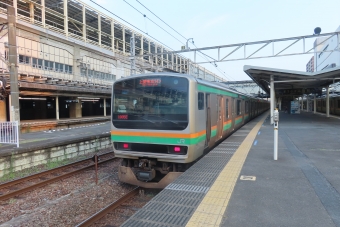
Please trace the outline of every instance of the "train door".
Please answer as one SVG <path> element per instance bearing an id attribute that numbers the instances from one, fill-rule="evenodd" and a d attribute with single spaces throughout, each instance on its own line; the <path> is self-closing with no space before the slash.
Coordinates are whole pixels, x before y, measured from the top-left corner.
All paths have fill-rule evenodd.
<path id="1" fill-rule="evenodd" d="M 236 99 L 232 98 L 231 98 L 231 105 L 230 103 L 231 110 L 230 108 L 231 114 L 231 121 L 232 119 L 231 126 L 231 130 L 234 130 L 235 124 L 235 119 L 236 113 L 235 115 L 236 107 Z"/>
<path id="2" fill-rule="evenodd" d="M 246 110 L 247 106 L 247 102 L 245 100 L 241 100 L 241 108 L 242 122 L 242 126 L 245 122 Z"/>
<path id="3" fill-rule="evenodd" d="M 255 109 L 254 106 L 254 102 L 252 99 L 251 104 L 251 120 L 253 118 L 255 114 L 254 109 Z"/>
<path id="4" fill-rule="evenodd" d="M 219 95 L 217 97 L 217 139 L 215 140 L 220 140 L 218 139 L 222 138 L 223 128 L 223 118 L 224 114 L 223 101 L 223 97 Z"/>
<path id="5" fill-rule="evenodd" d="M 207 147 L 209 145 L 211 134 L 211 107 L 210 98 L 210 94 L 206 94 L 206 139 L 205 146 Z"/>

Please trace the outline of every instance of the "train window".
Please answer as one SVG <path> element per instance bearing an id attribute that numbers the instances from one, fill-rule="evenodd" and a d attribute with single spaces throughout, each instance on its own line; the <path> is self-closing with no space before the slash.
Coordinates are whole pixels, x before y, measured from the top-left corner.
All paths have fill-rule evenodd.
<path id="1" fill-rule="evenodd" d="M 188 79 L 179 77 L 169 76 L 151 76 L 149 77 L 138 77 L 121 81 L 114 84 L 112 106 L 112 123 L 116 128 L 139 129 L 168 130 L 182 130 L 186 128 L 188 124 L 188 111 L 189 113 L 188 96 L 189 86 Z M 202 104 L 204 109 L 204 98 Z M 200 96 L 204 96 L 203 92 Z"/>
<path id="2" fill-rule="evenodd" d="M 241 100 L 237 100 L 237 115 L 241 115 Z"/>
<path id="3" fill-rule="evenodd" d="M 336 107 L 340 108 L 340 100 L 338 100 L 338 106 Z"/>
<path id="4" fill-rule="evenodd" d="M 203 110 L 204 108 L 204 93 L 200 92 L 198 94 L 198 110 Z"/>
<path id="5" fill-rule="evenodd" d="M 229 105 L 229 100 L 230 99 L 226 98 L 225 112 L 225 118 L 228 119 L 229 117 L 228 107 Z"/>

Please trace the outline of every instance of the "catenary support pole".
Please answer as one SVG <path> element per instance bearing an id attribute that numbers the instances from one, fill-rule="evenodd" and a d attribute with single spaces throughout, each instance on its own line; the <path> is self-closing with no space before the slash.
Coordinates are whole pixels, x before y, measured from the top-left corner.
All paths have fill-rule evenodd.
<path id="1" fill-rule="evenodd" d="M 327 89 L 326 92 L 327 90 L 326 101 L 326 117 L 329 117 L 329 106 L 330 108 L 329 101 L 329 89 L 330 91 L 329 87 L 325 88 Z"/>
<path id="2" fill-rule="evenodd" d="M 314 115 L 316 112 L 316 95 L 314 93 Z"/>
<path id="3" fill-rule="evenodd" d="M 86 8 L 84 4 L 82 7 L 82 19 L 83 23 L 82 28 L 82 37 L 84 42 L 86 42 L 87 38 L 86 29 Z"/>
<path id="4" fill-rule="evenodd" d="M 104 98 L 103 101 L 104 112 L 104 116 L 106 116 L 106 98 Z"/>
<path id="5" fill-rule="evenodd" d="M 42 22 L 42 26 L 45 28 L 46 25 L 45 20 L 45 14 L 46 16 L 45 11 L 45 0 L 41 0 L 41 17 L 42 21 L 40 22 Z"/>
<path id="6" fill-rule="evenodd" d="M 306 99 L 306 111 L 309 112 L 310 111 L 309 108 L 309 97 L 307 94 Z"/>
<path id="7" fill-rule="evenodd" d="M 20 126 L 19 98 L 18 77 L 18 59 L 17 50 L 16 23 L 16 10 L 14 7 L 8 6 L 7 12 L 8 18 L 8 35 L 9 53 L 9 57 L 10 79 L 10 90 L 11 94 L 10 99 L 10 121 L 18 121 L 19 128 Z"/>
<path id="8" fill-rule="evenodd" d="M 63 11 L 64 19 L 64 32 L 67 38 L 68 36 L 68 0 L 64 0 L 63 3 L 63 7 L 64 7 Z"/>
<path id="9" fill-rule="evenodd" d="M 270 117 L 271 121 L 270 119 L 271 124 L 275 123 L 273 121 L 274 103 L 275 98 L 274 95 L 274 77 L 272 74 L 270 77 Z"/>
<path id="10" fill-rule="evenodd" d="M 59 120 L 59 96 L 56 96 L 56 120 Z"/>

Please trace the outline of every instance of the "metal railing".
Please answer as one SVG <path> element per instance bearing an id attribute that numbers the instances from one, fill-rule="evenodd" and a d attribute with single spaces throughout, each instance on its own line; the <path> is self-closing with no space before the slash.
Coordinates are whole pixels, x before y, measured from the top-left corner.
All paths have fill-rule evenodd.
<path id="1" fill-rule="evenodd" d="M 11 144 L 16 144 L 18 148 L 19 146 L 19 134 L 18 121 L 15 121 L 11 122 L 0 122 L 0 143 Z"/>

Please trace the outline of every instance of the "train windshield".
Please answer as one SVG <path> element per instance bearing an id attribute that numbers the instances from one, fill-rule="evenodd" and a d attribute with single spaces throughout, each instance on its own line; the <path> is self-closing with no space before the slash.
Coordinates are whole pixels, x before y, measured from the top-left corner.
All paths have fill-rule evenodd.
<path id="1" fill-rule="evenodd" d="M 149 76 L 125 80 L 114 84 L 113 92 L 112 115 L 112 123 L 116 128 L 137 129 L 171 130 L 184 130 L 188 124 L 188 91 L 189 83 L 187 79 L 178 77 L 168 76 Z"/>

